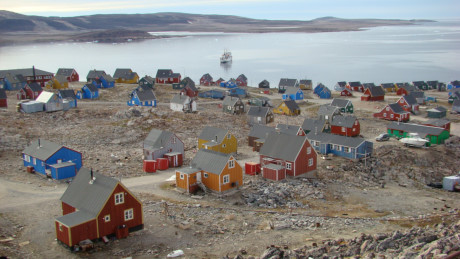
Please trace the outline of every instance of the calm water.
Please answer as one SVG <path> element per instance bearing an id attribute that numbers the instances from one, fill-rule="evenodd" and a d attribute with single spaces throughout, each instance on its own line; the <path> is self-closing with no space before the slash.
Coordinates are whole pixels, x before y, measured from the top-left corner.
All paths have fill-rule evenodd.
<path id="1" fill-rule="evenodd" d="M 40 69 L 55 73 L 59 67 L 71 67 L 76 69 L 83 81 L 90 69 L 99 69 L 113 75 L 116 68 L 131 68 L 141 76 L 147 75 L 155 76 L 157 69 L 170 68 L 174 71 L 190 77 L 197 83 L 204 73 L 210 73 L 215 80 L 221 77 L 225 79 L 235 78 L 243 72 L 248 78 L 249 84 L 255 86 L 264 79 L 268 80 L 274 88 L 282 77 L 301 79 L 305 78 L 312 79 L 314 83 L 321 82 L 331 87 L 338 81 L 355 81 L 380 83 L 425 80 L 437 80 L 445 82 L 460 79 L 460 21 L 444 21 L 411 26 L 385 27 L 373 28 L 357 32 L 317 33 L 313 34 L 297 33 L 239 34 L 216 33 L 212 34 L 189 34 L 184 37 L 117 44 L 83 43 L 61 43 L 37 44 L 22 46 L 0 47 L 0 69 L 22 68 L 34 65 Z M 233 53 L 233 63 L 224 67 L 220 65 L 219 58 L 225 48 Z"/>

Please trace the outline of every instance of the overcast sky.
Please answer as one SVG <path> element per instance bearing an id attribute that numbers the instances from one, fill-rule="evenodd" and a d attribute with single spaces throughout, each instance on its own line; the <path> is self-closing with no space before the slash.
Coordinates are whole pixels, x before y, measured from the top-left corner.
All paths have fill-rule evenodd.
<path id="1" fill-rule="evenodd" d="M 179 12 L 202 14 L 227 14 L 259 19 L 276 19 L 307 20 L 327 16 L 333 16 L 343 18 L 385 18 L 408 19 L 441 19 L 460 18 L 460 0 L 110 0 L 6 0 L 0 0 L 0 9 L 29 15 L 52 16 L 73 16 L 97 14 L 134 13 Z"/>

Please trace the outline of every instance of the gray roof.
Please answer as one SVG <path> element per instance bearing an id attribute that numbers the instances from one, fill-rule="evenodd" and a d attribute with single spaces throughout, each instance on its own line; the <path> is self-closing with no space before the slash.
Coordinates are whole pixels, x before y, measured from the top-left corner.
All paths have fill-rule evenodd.
<path id="1" fill-rule="evenodd" d="M 181 167 L 183 168 L 179 168 L 175 170 L 177 171 L 184 174 L 190 174 L 194 173 L 198 171 L 199 171 L 201 170 L 196 168 L 190 167 Z"/>
<path id="2" fill-rule="evenodd" d="M 210 150 L 204 149 L 200 149 L 192 160 L 190 166 L 211 173 L 219 175 L 222 173 L 229 160 L 232 156 L 230 154 L 226 154 Z M 236 159 L 235 162 L 236 164 Z"/>
<path id="3" fill-rule="evenodd" d="M 271 132 L 265 140 L 264 144 L 260 150 L 259 154 L 262 155 L 274 158 L 283 159 L 289 161 L 295 161 L 300 151 L 304 144 L 307 140 L 305 136 L 290 135 L 285 133 Z"/>
<path id="4" fill-rule="evenodd" d="M 188 95 L 182 94 L 178 94 L 174 95 L 170 102 L 170 103 L 181 104 L 185 104 L 189 102 L 190 102 L 190 97 L 186 96 Z"/>
<path id="5" fill-rule="evenodd" d="M 216 141 L 217 143 L 221 143 L 228 132 L 228 130 L 223 129 L 215 127 L 210 126 L 206 126 L 201 132 L 199 136 L 199 139 L 210 141 Z"/>
<path id="6" fill-rule="evenodd" d="M 42 89 L 41 85 L 35 82 L 33 82 L 29 84 L 28 85 L 31 90 L 35 92 L 42 91 Z"/>
<path id="7" fill-rule="evenodd" d="M 311 85 L 312 84 L 312 80 L 306 79 L 301 79 L 299 82 L 299 84 L 307 85 Z"/>
<path id="8" fill-rule="evenodd" d="M 114 82 L 115 81 L 113 77 L 111 75 L 107 74 L 103 75 L 100 76 L 103 77 L 106 81 L 110 82 Z"/>
<path id="9" fill-rule="evenodd" d="M 53 164 L 48 166 L 55 168 L 62 168 L 70 166 L 75 166 L 76 164 L 72 162 L 60 162 L 62 163 Z"/>
<path id="10" fill-rule="evenodd" d="M 439 112 L 447 112 L 447 109 L 446 108 L 442 106 L 440 106 L 427 110 L 429 111 L 434 110 L 432 111 Z"/>
<path id="11" fill-rule="evenodd" d="M 406 102 L 410 105 L 414 105 L 418 104 L 417 101 L 414 96 L 410 95 L 406 95 L 402 96 L 403 100 L 404 98 Z"/>
<path id="12" fill-rule="evenodd" d="M 325 105 L 321 105 L 318 111 L 318 115 L 331 115 L 337 112 L 338 112 L 338 107 L 332 106 L 329 104 L 323 104 Z"/>
<path id="13" fill-rule="evenodd" d="M 339 135 L 327 133 L 319 133 L 311 132 L 306 135 L 306 136 L 310 141 L 312 140 L 321 142 L 322 143 L 339 145 L 348 147 L 355 148 L 359 146 L 364 142 L 367 141 L 363 138 L 359 137 L 350 137 Z"/>
<path id="14" fill-rule="evenodd" d="M 267 115 L 270 111 L 270 107 L 252 106 L 250 106 L 250 107 L 247 114 L 249 116 L 262 117 L 266 117 Z"/>
<path id="15" fill-rule="evenodd" d="M 147 101 L 152 101 L 156 100 L 156 97 L 152 89 L 148 90 L 136 91 L 137 93 L 137 95 L 140 101 L 144 102 Z"/>
<path id="16" fill-rule="evenodd" d="M 284 89 L 286 89 L 285 94 L 292 95 L 290 94 L 294 94 L 294 95 L 298 93 L 296 92 L 303 91 L 300 88 L 296 87 L 289 86 Z"/>
<path id="17" fill-rule="evenodd" d="M 311 131 L 316 132 L 314 131 L 322 132 L 325 126 L 327 120 L 321 119 L 306 118 L 303 123 L 302 126 L 302 128 L 306 131 Z"/>
<path id="18" fill-rule="evenodd" d="M 416 99 L 419 98 L 425 98 L 425 93 L 422 91 L 412 91 L 408 94 L 410 95 L 416 98 Z"/>
<path id="19" fill-rule="evenodd" d="M 71 76 L 73 72 L 76 69 L 70 68 L 59 68 L 56 74 L 56 75 Z"/>
<path id="20" fill-rule="evenodd" d="M 364 83 L 362 84 L 365 89 L 371 87 L 375 87 L 375 84 L 373 83 Z"/>
<path id="21" fill-rule="evenodd" d="M 432 135 L 437 136 L 441 134 L 445 129 L 437 127 L 410 123 L 404 123 L 392 122 L 386 127 L 389 129 L 393 129 L 402 131 L 407 132 L 418 133 L 420 137 L 424 138 L 424 137 L 428 135 Z"/>
<path id="22" fill-rule="evenodd" d="M 85 85 L 90 91 L 91 92 L 96 93 L 94 92 L 98 92 L 98 89 L 95 85 L 91 84 L 85 84 Z"/>
<path id="23" fill-rule="evenodd" d="M 90 213 L 89 213 L 85 211 L 75 211 L 77 212 L 70 213 L 56 218 L 56 220 L 66 226 L 71 227 L 79 225 L 82 223 L 89 221 L 95 218 L 97 216 Z"/>
<path id="24" fill-rule="evenodd" d="M 144 148 L 153 150 L 163 148 L 165 144 L 167 144 L 170 140 L 174 134 L 173 132 L 155 129 L 152 129 L 147 136 L 144 141 Z"/>
<path id="25" fill-rule="evenodd" d="M 297 135 L 298 132 L 303 130 L 300 126 L 284 124 L 277 124 L 275 128 L 280 130 L 280 132 L 291 135 Z"/>
<path id="26" fill-rule="evenodd" d="M 255 137 L 259 139 L 265 139 L 268 135 L 270 132 L 274 132 L 275 130 L 275 128 L 264 125 L 256 124 L 252 126 L 248 135 L 248 136 L 253 137 Z"/>
<path id="27" fill-rule="evenodd" d="M 402 88 L 409 92 L 412 91 L 418 90 L 416 88 L 416 87 L 407 83 L 397 83 L 395 84 L 399 87 L 397 88 Z"/>
<path id="28" fill-rule="evenodd" d="M 6 89 L 5 91 L 5 89 L 1 89 L 0 87 L 0 99 L 7 99 Z"/>
<path id="29" fill-rule="evenodd" d="M 376 85 L 372 86 L 369 86 L 367 87 L 369 90 L 371 94 L 371 96 L 384 96 L 385 94 L 385 93 L 382 87 L 378 86 L 374 86 Z"/>
<path id="30" fill-rule="evenodd" d="M 170 77 L 172 75 L 173 71 L 170 69 L 158 69 L 157 71 L 156 78 L 161 78 Z"/>
<path id="31" fill-rule="evenodd" d="M 117 68 L 114 73 L 113 77 L 116 78 L 127 78 L 131 74 L 133 73 L 131 69 L 129 68 Z"/>
<path id="32" fill-rule="evenodd" d="M 146 81 L 151 84 L 155 84 L 155 78 L 154 78 L 150 76 L 147 75 L 140 79 L 140 80 L 142 79 Z"/>
<path id="33" fill-rule="evenodd" d="M 94 171 L 92 176 L 96 178 L 90 184 L 91 176 L 91 170 L 86 168 L 82 167 L 68 187 L 60 199 L 63 202 L 84 213 L 78 214 L 71 219 L 62 217 L 67 221 L 70 221 L 70 225 L 74 225 L 72 223 L 82 222 L 89 217 L 96 217 L 103 207 L 119 182 L 113 178 L 105 176 Z"/>
<path id="34" fill-rule="evenodd" d="M 431 119 L 433 120 L 429 120 L 423 123 L 426 124 L 427 124 L 436 126 L 441 127 L 451 122 L 449 121 L 451 120 L 445 119 Z"/>
<path id="35" fill-rule="evenodd" d="M 362 86 L 361 82 L 359 81 L 355 81 L 353 82 L 349 82 L 349 84 L 351 87 L 355 87 Z"/>
<path id="36" fill-rule="evenodd" d="M 345 81 L 339 81 L 339 83 L 338 81 L 336 85 L 342 88 L 346 87 L 347 82 Z"/>
<path id="37" fill-rule="evenodd" d="M 5 79 L 7 79 L 10 83 L 14 84 L 18 83 L 25 82 L 27 81 L 25 77 L 21 74 L 7 74 L 5 75 Z"/>
<path id="38" fill-rule="evenodd" d="M 237 78 L 237 79 L 247 82 L 247 78 L 244 74 L 240 74 Z"/>
<path id="39" fill-rule="evenodd" d="M 34 69 L 32 68 L 26 68 L 22 69 L 16 69 L 4 70 L 0 70 L 0 78 L 4 78 L 7 74 L 17 75 L 20 74 L 26 77 L 32 77 L 34 74 Z M 35 68 L 35 75 L 38 76 L 49 75 L 53 75 L 53 73 L 45 71 L 38 69 Z"/>
<path id="40" fill-rule="evenodd" d="M 272 164 L 270 163 L 265 165 L 262 167 L 269 169 L 276 170 L 280 170 L 286 168 L 281 165 L 276 164 Z"/>
<path id="41" fill-rule="evenodd" d="M 241 99 L 237 97 L 227 96 L 226 96 L 223 101 L 223 106 L 235 106 L 238 101 Z"/>
<path id="42" fill-rule="evenodd" d="M 290 111 L 293 111 L 300 110 L 300 108 L 297 103 L 293 100 L 287 100 L 285 101 L 284 102 L 284 103 Z"/>
<path id="43" fill-rule="evenodd" d="M 345 108 L 349 105 L 352 104 L 350 100 L 343 99 L 339 98 L 335 98 L 331 101 L 333 102 L 329 105 L 336 107 Z"/>
<path id="44" fill-rule="evenodd" d="M 349 115 L 344 116 L 342 115 L 337 115 L 335 116 L 334 116 L 331 122 L 331 125 L 336 126 L 341 126 L 349 128 L 352 128 L 353 126 L 353 125 L 357 119 L 355 116 Z"/>
<path id="45" fill-rule="evenodd" d="M 93 69 L 95 70 L 91 70 L 88 72 L 87 79 L 92 79 L 97 78 L 103 75 L 106 75 L 105 71 L 101 70 L 99 70 Z"/>
<path id="46" fill-rule="evenodd" d="M 394 113 L 402 114 L 403 113 L 408 113 L 397 103 L 391 103 L 393 104 L 388 104 L 388 106 L 392 109 Z M 385 110 L 385 107 L 384 108 Z"/>
<path id="47" fill-rule="evenodd" d="M 63 146 L 47 140 L 42 139 L 38 139 L 34 141 L 22 151 L 24 154 L 37 158 L 43 161 L 47 160 L 50 157 L 59 150 L 65 146 Z"/>
<path id="48" fill-rule="evenodd" d="M 59 90 L 60 97 L 64 99 L 69 98 L 74 100 L 78 98 L 76 96 L 74 90 L 70 89 L 62 89 L 64 90 Z"/>
<path id="49" fill-rule="evenodd" d="M 292 87 L 296 87 L 298 83 L 298 80 L 297 79 L 281 78 L 279 84 L 279 86 L 283 87 L 287 87 L 291 86 Z"/>
<path id="50" fill-rule="evenodd" d="M 395 88 L 395 87 L 394 83 L 383 83 L 379 85 L 381 86 L 381 87 L 385 89 L 390 89 L 388 88 L 392 89 L 390 88 Z"/>

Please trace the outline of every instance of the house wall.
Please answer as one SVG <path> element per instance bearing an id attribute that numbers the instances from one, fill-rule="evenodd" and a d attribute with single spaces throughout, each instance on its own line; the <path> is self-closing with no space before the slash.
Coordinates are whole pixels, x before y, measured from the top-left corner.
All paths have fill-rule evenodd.
<path id="1" fill-rule="evenodd" d="M 62 214 L 63 215 L 65 215 L 76 211 L 76 210 L 73 206 L 69 205 L 64 202 L 61 202 Z"/>
<path id="2" fill-rule="evenodd" d="M 0 107 L 7 107 L 7 99 L 0 99 Z"/>
<path id="3" fill-rule="evenodd" d="M 197 174 L 201 174 L 201 172 L 197 172 L 190 174 L 181 173 L 180 171 L 176 171 L 176 186 L 184 190 L 188 193 L 192 193 L 196 191 L 198 189 L 197 182 Z M 182 180 L 180 176 L 182 174 L 183 174 L 183 178 Z"/>
<path id="4" fill-rule="evenodd" d="M 182 154 L 182 158 L 185 155 L 184 150 L 184 143 L 175 135 L 173 135 L 170 140 L 169 140 L 164 144 L 164 148 L 160 149 L 152 150 L 148 149 L 144 149 L 144 160 L 155 160 L 158 158 L 163 158 L 166 153 L 174 152 L 178 152 Z"/>
<path id="5" fill-rule="evenodd" d="M 57 239 L 63 243 L 69 246 L 73 246 L 70 244 L 70 240 L 69 229 L 67 226 L 63 225 L 56 220 L 55 221 L 55 230 Z"/>
<path id="6" fill-rule="evenodd" d="M 238 152 L 237 151 L 237 139 L 231 134 L 227 134 L 224 138 L 220 144 L 212 146 L 213 147 L 208 147 L 209 150 L 213 150 L 214 151 L 229 154 Z M 209 142 L 209 141 L 201 139 L 198 139 L 198 145 L 199 149 L 201 149 L 205 148 L 205 144 Z M 230 139 L 227 137 L 230 136 Z"/>
<path id="7" fill-rule="evenodd" d="M 95 219 L 89 221 L 79 225 L 72 227 L 69 229 L 69 233 L 70 239 L 68 244 L 66 245 L 72 246 L 77 244 L 81 241 L 88 239 L 93 240 L 98 238 L 97 233 L 97 223 Z"/>
<path id="8" fill-rule="evenodd" d="M 130 228 L 138 226 L 143 225 L 143 217 L 142 204 L 126 189 L 119 183 L 118 183 L 114 190 L 108 199 L 104 206 L 99 213 L 97 217 L 98 229 L 98 236 L 99 238 L 107 235 L 114 234 L 118 226 L 126 225 L 127 228 Z M 119 193 L 124 192 L 124 203 L 115 205 L 115 194 Z M 125 221 L 124 215 L 124 211 L 133 208 L 133 219 Z M 105 223 L 105 216 L 110 214 L 110 221 Z"/>
<path id="9" fill-rule="evenodd" d="M 262 168 L 262 177 L 266 178 L 267 179 L 278 181 L 282 180 L 286 178 L 286 173 L 285 169 L 281 169 L 279 170 L 267 168 Z"/>
<path id="10" fill-rule="evenodd" d="M 296 176 L 300 175 L 316 170 L 317 166 L 317 154 L 314 148 L 313 148 L 308 140 L 306 140 L 299 153 L 294 164 L 293 165 L 293 169 L 295 170 L 287 170 L 286 168 L 286 173 L 291 176 Z M 313 159 L 313 164 L 310 166 L 308 165 L 309 161 L 309 159 Z M 307 151 L 310 146 L 310 152 L 308 155 Z"/>
<path id="11" fill-rule="evenodd" d="M 380 118 L 392 121 L 398 121 L 405 122 L 410 120 L 410 113 L 406 112 L 408 113 L 401 114 L 395 113 L 389 108 L 389 106 L 387 106 L 379 112 L 374 114 L 374 117 Z M 393 118 L 392 116 L 393 114 Z M 404 118 L 403 116 L 404 114 Z"/>
<path id="12" fill-rule="evenodd" d="M 57 164 L 58 160 L 61 159 L 63 163 L 64 162 L 70 161 L 74 163 L 75 163 L 77 171 L 82 167 L 82 154 L 79 152 L 73 150 L 66 147 L 63 147 L 60 149 L 55 153 L 47 159 L 46 163 L 51 164 Z"/>
<path id="13" fill-rule="evenodd" d="M 58 180 L 73 177 L 76 175 L 77 171 L 76 166 L 74 165 L 69 165 L 71 166 L 62 167 L 58 168 L 50 167 L 51 171 L 51 177 Z"/>

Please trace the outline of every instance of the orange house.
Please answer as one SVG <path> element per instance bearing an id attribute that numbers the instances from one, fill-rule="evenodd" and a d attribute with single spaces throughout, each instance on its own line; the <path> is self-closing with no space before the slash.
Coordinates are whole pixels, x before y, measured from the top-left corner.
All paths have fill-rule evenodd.
<path id="1" fill-rule="evenodd" d="M 200 149 L 193 159 L 189 167 L 176 170 L 176 186 L 184 190 L 188 193 L 194 193 L 199 187 L 204 185 L 207 189 L 217 193 L 222 193 L 236 189 L 243 185 L 243 169 L 232 155 L 205 149 Z"/>

